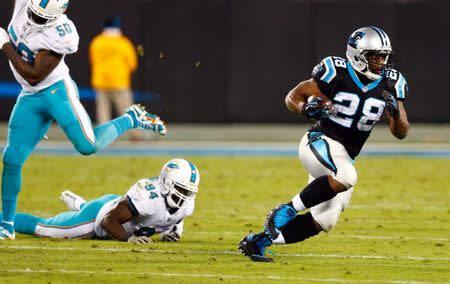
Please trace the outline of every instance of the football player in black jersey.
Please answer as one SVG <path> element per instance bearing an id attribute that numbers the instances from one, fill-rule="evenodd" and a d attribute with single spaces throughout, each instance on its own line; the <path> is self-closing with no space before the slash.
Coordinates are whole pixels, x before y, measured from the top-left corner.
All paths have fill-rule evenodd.
<path id="1" fill-rule="evenodd" d="M 309 173 L 309 184 L 288 203 L 280 205 L 269 212 L 263 232 L 256 234 L 250 233 L 241 240 L 238 248 L 252 260 L 270 262 L 271 258 L 265 256 L 265 248 L 273 244 L 288 244 L 300 242 L 323 231 L 327 232 L 333 228 L 337 221 L 341 212 L 347 207 L 357 180 L 357 174 L 353 164 L 376 122 L 386 113 L 391 133 L 398 139 L 405 138 L 410 128 L 403 102 L 408 92 L 407 84 L 403 75 L 388 64 L 392 49 L 389 37 L 379 28 L 371 26 L 358 29 L 349 38 L 347 45 L 346 59 L 333 56 L 324 58 L 312 71 L 312 78 L 301 82 L 287 94 L 285 101 L 287 108 L 292 112 L 299 113 L 317 121 L 303 137 L 299 146 L 299 158 Z M 309 213 L 297 214 L 309 208 Z"/>

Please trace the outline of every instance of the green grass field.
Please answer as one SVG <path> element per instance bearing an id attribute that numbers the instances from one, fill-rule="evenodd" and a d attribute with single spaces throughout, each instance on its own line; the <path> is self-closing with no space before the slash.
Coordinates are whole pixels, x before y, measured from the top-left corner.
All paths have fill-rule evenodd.
<path id="1" fill-rule="evenodd" d="M 350 206 L 342 215 L 336 227 L 328 234 L 322 234 L 299 244 L 272 247 L 275 263 L 253 263 L 236 250 L 240 239 L 251 230 L 260 231 L 266 214 L 273 207 L 292 198 L 306 183 L 307 175 L 297 158 L 187 157 L 198 165 L 202 178 L 194 215 L 185 221 L 185 232 L 180 243 L 167 243 L 157 242 L 148 246 L 139 246 L 115 241 L 39 239 L 19 234 L 16 240 L 0 242 L 0 283 L 161 283 L 411 283 L 450 283 L 450 226 L 449 185 L 450 163 L 449 159 L 389 158 L 361 158 L 356 162 L 359 178 Z M 89 200 L 107 193 L 122 194 L 139 178 L 157 175 L 162 165 L 169 157 L 81 157 L 39 156 L 35 155 L 27 163 L 24 169 L 23 186 L 17 210 L 47 217 L 66 210 L 58 197 L 61 190 L 70 189 Z"/>

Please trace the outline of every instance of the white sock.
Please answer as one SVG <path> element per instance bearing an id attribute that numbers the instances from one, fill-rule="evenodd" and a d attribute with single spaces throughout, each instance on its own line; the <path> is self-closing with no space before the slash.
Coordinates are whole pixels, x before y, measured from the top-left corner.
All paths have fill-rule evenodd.
<path id="1" fill-rule="evenodd" d="M 296 212 L 300 212 L 306 209 L 306 207 L 300 198 L 299 194 L 297 194 L 293 197 L 292 201 L 293 207 L 298 211 Z"/>
<path id="2" fill-rule="evenodd" d="M 78 198 L 74 201 L 74 205 L 78 212 L 79 211 L 81 210 L 81 206 L 85 203 L 87 202 L 85 200 L 81 198 L 79 200 Z"/>
<path id="3" fill-rule="evenodd" d="M 285 240 L 283 234 L 280 232 L 278 236 L 275 240 L 272 241 L 273 244 L 282 245 L 280 244 L 285 244 Z"/>

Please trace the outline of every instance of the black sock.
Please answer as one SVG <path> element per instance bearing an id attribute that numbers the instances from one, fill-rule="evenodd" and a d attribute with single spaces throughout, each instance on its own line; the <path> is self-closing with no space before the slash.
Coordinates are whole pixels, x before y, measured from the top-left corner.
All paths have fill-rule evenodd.
<path id="1" fill-rule="evenodd" d="M 316 226 L 314 221 L 310 212 L 306 213 L 307 214 L 298 215 L 284 227 L 281 230 L 286 244 L 288 244 L 300 242 L 312 236 L 317 235 L 320 231 Z"/>
<path id="2" fill-rule="evenodd" d="M 306 208 L 310 208 L 314 206 L 330 199 L 336 196 L 336 194 L 331 187 L 328 181 L 328 176 L 322 176 L 317 178 L 308 185 L 304 189 L 299 195 L 301 200 L 306 207 Z"/>

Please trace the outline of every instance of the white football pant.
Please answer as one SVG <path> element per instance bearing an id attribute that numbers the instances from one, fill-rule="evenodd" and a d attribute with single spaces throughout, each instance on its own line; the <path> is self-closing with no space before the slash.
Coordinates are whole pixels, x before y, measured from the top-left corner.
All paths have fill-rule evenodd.
<path id="1" fill-rule="evenodd" d="M 319 139 L 309 143 L 308 131 L 303 137 L 299 146 L 299 157 L 301 162 L 309 173 L 309 184 L 316 178 L 326 175 L 330 175 L 336 180 L 344 185 L 349 190 L 339 193 L 333 198 L 310 208 L 310 211 L 315 221 L 321 226 L 323 230 L 327 232 L 333 228 L 337 222 L 341 212 L 347 207 L 351 198 L 353 191 L 353 187 L 357 181 L 357 174 L 351 158 L 342 144 L 322 134 Z"/>

